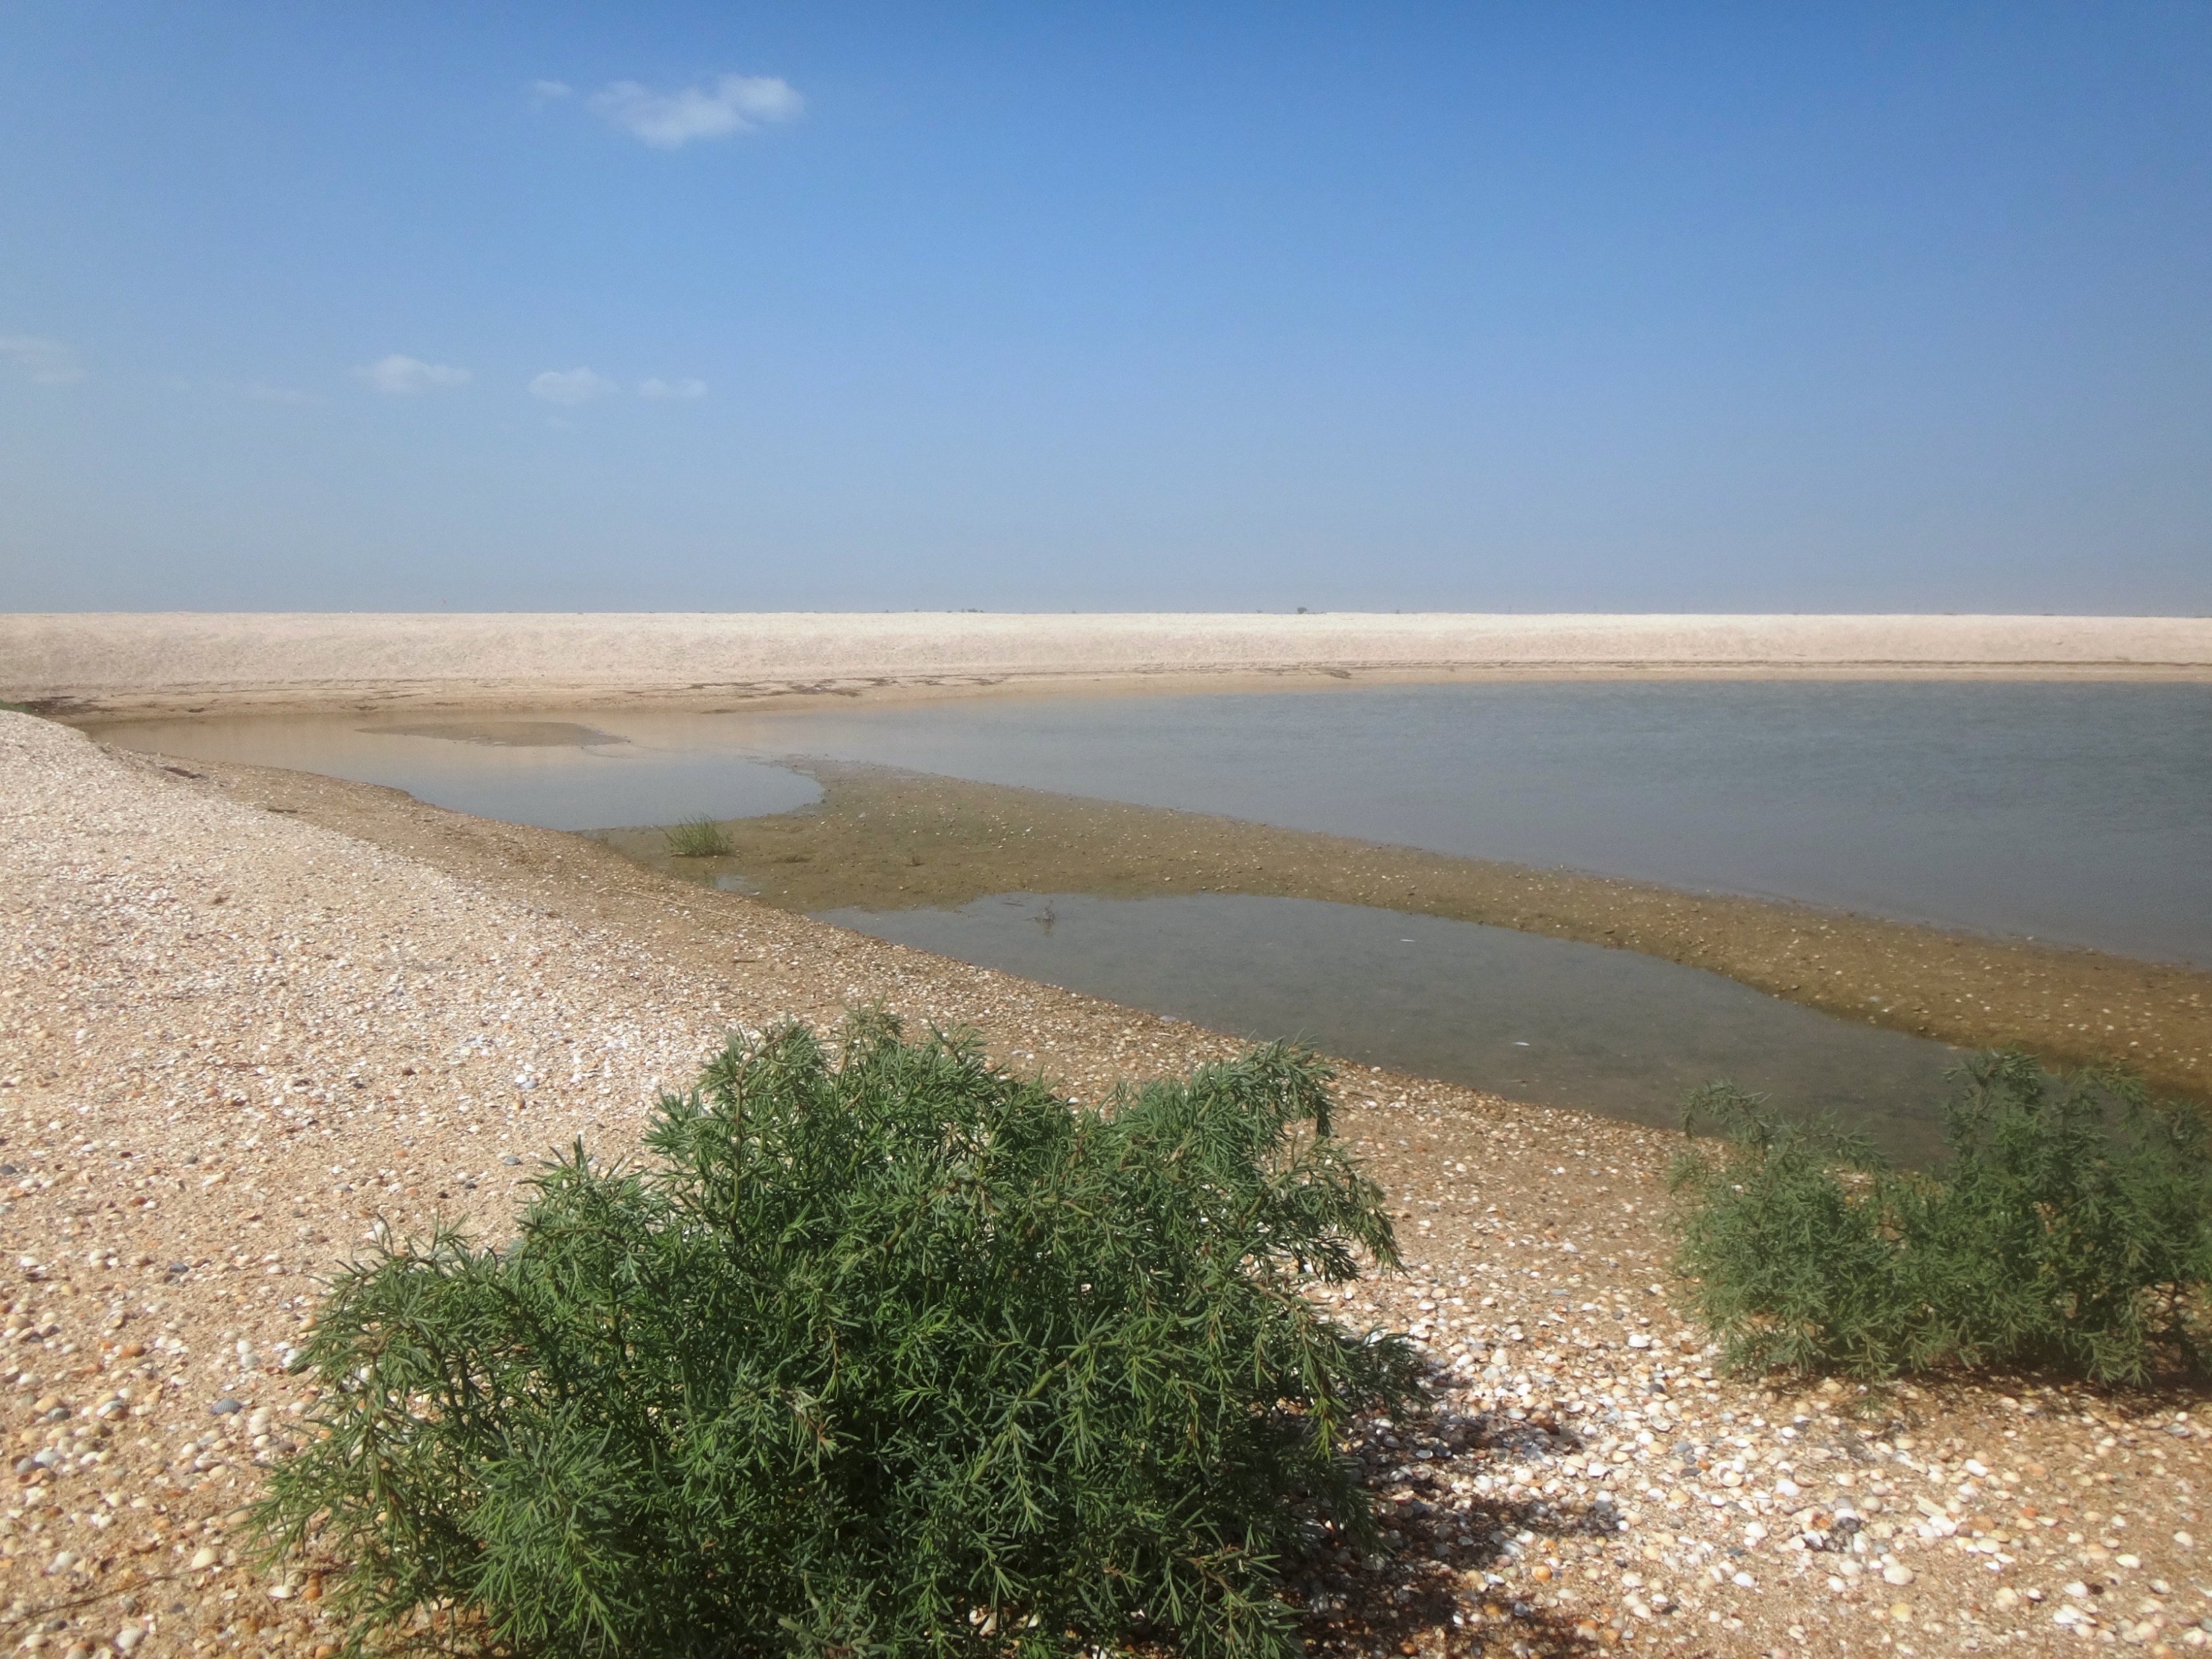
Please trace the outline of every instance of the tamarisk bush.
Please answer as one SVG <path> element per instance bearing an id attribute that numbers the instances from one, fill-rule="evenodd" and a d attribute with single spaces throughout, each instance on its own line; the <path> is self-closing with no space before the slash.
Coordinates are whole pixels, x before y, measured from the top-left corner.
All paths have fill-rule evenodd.
<path id="1" fill-rule="evenodd" d="M 848 1019 L 834 1052 L 796 1024 L 726 1048 L 690 1094 L 661 1098 L 642 1166 L 600 1167 L 579 1148 L 538 1175 L 511 1246 L 478 1249 L 451 1232 L 388 1247 L 340 1279 L 303 1352 L 327 1436 L 277 1468 L 259 1516 L 272 1545 L 346 1563 L 325 1599 L 361 1644 L 423 1644 L 524 1655 L 1039 1655 L 1143 1637 L 1207 1659 L 1283 1659 L 1299 1650 L 1277 1589 L 1279 1566 L 1329 1523 L 1371 1545 L 1376 1532 L 1341 1438 L 1354 1413 L 1405 1403 L 1414 1372 L 1403 1338 L 1355 1336 L 1318 1315 L 1301 1290 L 1398 1260 L 1381 1194 L 1329 1134 L 1328 1071 L 1301 1051 L 1273 1046 L 1086 1110 L 988 1066 L 969 1040 L 905 1041 L 878 1012 Z"/>
<path id="2" fill-rule="evenodd" d="M 2149 1103 L 2138 1080 L 2112 1069 L 2056 1075 L 2016 1050 L 1969 1056 L 1962 1096 L 1944 1109 L 1948 1159 L 1924 1174 L 1884 1168 L 1863 1143 L 1799 1128 L 1764 1112 L 1763 1099 L 1721 1083 L 1691 1095 L 1685 1127 L 1708 1118 L 1722 1131 L 1720 1149 L 1685 1153 L 1672 1177 L 1686 1199 L 1677 1267 L 1691 1282 L 1693 1310 L 1721 1339 L 1727 1363 L 1741 1369 L 1834 1370 L 1872 1378 L 1942 1366 L 2044 1368 L 2106 1383 L 2141 1384 L 2160 1363 L 2203 1364 L 2204 1296 L 2212 1275 L 2212 1160 L 2201 1115 L 2184 1107 Z"/>

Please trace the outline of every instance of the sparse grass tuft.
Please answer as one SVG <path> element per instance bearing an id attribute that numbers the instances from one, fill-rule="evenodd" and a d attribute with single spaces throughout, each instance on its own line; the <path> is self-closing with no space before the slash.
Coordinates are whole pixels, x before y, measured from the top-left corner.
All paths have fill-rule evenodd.
<path id="1" fill-rule="evenodd" d="M 480 1251 L 451 1233 L 393 1247 L 340 1279 L 304 1350 L 326 1437 L 276 1469 L 259 1517 L 279 1549 L 310 1547 L 347 1564 L 326 1602 L 357 1643 L 532 1655 L 1045 1656 L 1134 1641 L 1170 1644 L 1198 1659 L 1294 1659 L 1302 1644 L 1276 1589 L 1280 1565 L 1327 1520 L 1372 1547 L 1376 1530 L 1341 1439 L 1354 1413 L 1407 1402 L 1413 1357 L 1403 1339 L 1351 1335 L 1305 1300 L 1311 1280 L 1354 1278 L 1360 1253 L 1397 1264 L 1383 1198 L 1328 1133 L 1328 1071 L 1304 1053 L 1274 1046 L 1088 1109 L 988 1066 L 971 1042 L 903 1042 L 894 1022 L 871 1012 L 848 1022 L 835 1056 L 802 1025 L 728 1046 L 688 1095 L 662 1097 L 643 1167 L 599 1167 L 578 1151 L 542 1173 L 508 1249 Z"/>
<path id="2" fill-rule="evenodd" d="M 2044 1368 L 2109 1384 L 2142 1384 L 2160 1363 L 2203 1363 L 2205 1294 L 2212 1276 L 2212 1158 L 2202 1116 L 2183 1107 L 2151 1104 L 2138 1080 L 2112 1069 L 2056 1075 L 2017 1050 L 1970 1057 L 1961 1097 L 1944 1109 L 1948 1159 L 1925 1174 L 1884 1168 L 1863 1144 L 1794 1127 L 1765 1111 L 1763 1099 L 1721 1083 L 1692 1095 L 1685 1127 L 1709 1119 L 1723 1136 L 1719 1150 L 1686 1152 L 1673 1177 L 1687 1199 L 1677 1267 L 1691 1280 L 1695 1311 L 1722 1340 L 1727 1363 L 1740 1369 L 1832 1370 L 1873 1379 L 1944 1366 Z"/>
<path id="3" fill-rule="evenodd" d="M 702 815 L 684 821 L 663 831 L 671 854 L 678 857 L 727 857 L 733 849 L 718 822 Z"/>

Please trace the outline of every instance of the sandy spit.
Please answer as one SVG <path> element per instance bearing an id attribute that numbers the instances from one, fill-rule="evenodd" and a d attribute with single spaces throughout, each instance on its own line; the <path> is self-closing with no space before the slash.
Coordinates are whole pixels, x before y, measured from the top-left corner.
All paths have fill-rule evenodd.
<path id="1" fill-rule="evenodd" d="M 283 1358 L 316 1304 L 318 1276 L 388 1226 L 417 1231 L 442 1212 L 497 1237 L 532 1159 L 579 1135 L 603 1155 L 630 1150 L 656 1087 L 685 1079 L 726 1027 L 880 997 L 916 1024 L 975 1024 L 1000 1063 L 1059 1078 L 1079 1097 L 1231 1053 L 1222 1036 L 876 941 L 665 878 L 580 838 L 440 812 L 396 792 L 247 768 L 190 766 L 106 750 L 60 726 L 0 713 L 0 1417 L 15 1474 L 0 1512 L 0 1638 L 49 1655 L 332 1652 L 313 1564 L 258 1568 L 237 1528 L 263 1467 L 311 1432 L 312 1401 Z M 2203 1645 L 2212 1605 L 2193 1534 L 2212 1462 L 2212 1412 L 2197 1395 L 2111 1401 L 2015 1381 L 1911 1391 L 1871 1419 L 1851 1415 L 1850 1389 L 1750 1385 L 1723 1377 L 1669 1304 L 1662 1220 L 1669 1135 L 1359 1067 L 1340 1077 L 1343 1130 L 1388 1190 L 1412 1272 L 1346 1291 L 1341 1316 L 1411 1331 L 1432 1362 L 1433 1416 L 1364 1427 L 1353 1445 L 1385 1509 L 1394 1555 L 1309 1561 L 1293 1589 L 1317 1654 L 1367 1656 L 1632 1650 L 1705 1654 L 2076 1650 L 2083 1629 L 2167 1652 Z"/>
<path id="2" fill-rule="evenodd" d="M 2212 677 L 2212 618 L 1970 616 L 1420 615 L 586 614 L 469 615 L 90 613 L 0 616 L 0 697 L 67 713 L 355 707 L 517 708 L 635 697 L 699 705 L 825 694 L 956 695 L 989 686 L 1155 680 L 1279 683 L 1280 677 L 1447 678 L 1463 674 L 1659 673 Z"/>

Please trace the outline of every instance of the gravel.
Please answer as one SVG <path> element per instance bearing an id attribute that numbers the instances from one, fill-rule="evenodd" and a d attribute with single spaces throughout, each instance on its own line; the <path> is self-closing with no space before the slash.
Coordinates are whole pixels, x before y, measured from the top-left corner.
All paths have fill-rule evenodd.
<path id="1" fill-rule="evenodd" d="M 0 1638 L 33 1653 L 330 1652 L 315 1573 L 258 1567 L 238 1533 L 263 1467 L 302 1441 L 313 1400 L 283 1368 L 328 1269 L 386 1228 L 422 1229 L 437 1214 L 498 1226 L 538 1158 L 580 1136 L 598 1152 L 630 1149 L 657 1089 L 687 1079 L 726 1029 L 880 996 L 916 1024 L 973 1024 L 1001 1064 L 1048 1073 L 1079 1098 L 1234 1051 L 1225 1036 L 871 940 L 657 876 L 578 838 L 459 817 L 387 792 L 246 768 L 163 768 L 41 721 L 0 714 L 0 1397 L 16 1481 L 0 1521 Z M 1354 1440 L 1393 1534 L 1389 1556 L 1364 1559 L 1328 1541 L 1293 1586 L 1318 1650 L 1360 1655 L 1570 1650 L 1586 1643 L 1682 1653 L 2069 1651 L 2094 1638 L 2176 1652 L 2204 1645 L 2212 1584 L 2193 1553 L 2212 1415 L 2198 1395 L 2118 1400 L 2012 1382 L 1906 1389 L 1883 1399 L 1836 1383 L 1765 1388 L 1716 1375 L 1699 1335 L 1674 1313 L 1663 1224 L 1668 1135 L 1358 1066 L 1343 1070 L 1341 1126 L 1389 1194 L 1409 1273 L 1344 1288 L 1333 1306 L 1349 1323 L 1409 1330 L 1428 1356 L 1431 1409 L 1404 1422 L 1366 1422 Z"/>

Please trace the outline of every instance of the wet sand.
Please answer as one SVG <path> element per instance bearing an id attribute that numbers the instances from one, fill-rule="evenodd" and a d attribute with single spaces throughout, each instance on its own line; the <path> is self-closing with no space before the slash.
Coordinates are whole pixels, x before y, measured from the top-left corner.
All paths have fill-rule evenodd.
<path id="1" fill-rule="evenodd" d="M 1977 936 L 1756 897 L 1696 893 L 1589 874 L 1453 856 L 1224 817 L 1091 799 L 856 764 L 804 758 L 789 762 L 822 783 L 825 799 L 802 811 L 726 822 L 728 859 L 671 859 L 665 838 L 651 829 L 614 832 L 606 839 L 621 852 L 696 881 L 727 873 L 750 883 L 764 902 L 798 913 L 957 907 L 989 894 L 1018 891 L 1139 898 L 1212 891 L 1305 898 L 1413 912 L 1631 951 L 1709 970 L 1822 1012 L 1965 1047 L 2019 1045 L 2059 1064 L 2116 1060 L 2134 1066 L 2154 1089 L 2200 1100 L 2212 1095 L 2212 973 L 2096 952 Z"/>
<path id="2" fill-rule="evenodd" d="M 641 704 L 710 709 L 844 698 L 949 697 L 1028 690 L 1220 690 L 1545 675 L 1630 675 L 2212 678 L 2212 619 L 2148 617 L 1499 615 L 1006 615 L 972 613 L 453 615 L 90 614 L 0 616 L 0 698 L 58 714 L 149 714 L 201 712 L 481 710 Z"/>

